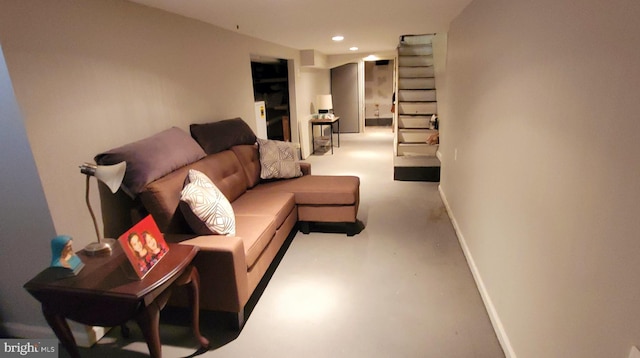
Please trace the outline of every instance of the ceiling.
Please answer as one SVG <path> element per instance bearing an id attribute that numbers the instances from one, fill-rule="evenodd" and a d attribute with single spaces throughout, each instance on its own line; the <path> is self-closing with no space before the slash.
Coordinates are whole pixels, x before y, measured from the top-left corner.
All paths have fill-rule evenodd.
<path id="1" fill-rule="evenodd" d="M 311 49 L 330 55 L 350 53 L 349 47 L 358 46 L 357 53 L 371 53 L 394 50 L 398 43 L 399 36 L 406 34 L 420 34 L 446 32 L 451 22 L 472 0 L 264 0 L 260 1 L 252 0 L 131 0 L 131 1 L 206 22 L 239 33 L 300 50 Z M 333 35 L 341 35 L 346 38 L 340 42 L 330 40 Z"/>

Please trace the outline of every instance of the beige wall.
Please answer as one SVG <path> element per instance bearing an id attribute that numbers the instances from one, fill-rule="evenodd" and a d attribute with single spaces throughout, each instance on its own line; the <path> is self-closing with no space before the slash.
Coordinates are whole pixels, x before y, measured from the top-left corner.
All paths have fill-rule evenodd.
<path id="1" fill-rule="evenodd" d="M 301 117 L 308 118 L 316 113 L 315 108 L 311 105 L 316 102 L 316 94 L 326 94 L 330 93 L 330 69 L 310 68 L 302 67 L 297 77 L 302 81 L 303 85 L 298 86 L 299 99 L 298 102 L 298 109 Z M 300 121 L 300 132 L 302 147 L 302 155 L 306 158 L 313 152 L 311 137 L 312 139 L 312 129 L 307 119 Z"/>
<path id="2" fill-rule="evenodd" d="M 0 35 L 18 100 L 24 115 L 26 128 L 57 231 L 77 236 L 83 245 L 93 238 L 89 216 L 83 202 L 84 179 L 76 167 L 101 151 L 153 134 L 174 125 L 187 131 L 190 123 L 212 121 L 240 116 L 255 127 L 250 62 L 250 53 L 297 60 L 297 51 L 242 36 L 199 22 L 123 1 L 43 1 L 3 2 L 0 18 Z"/>
<path id="3" fill-rule="evenodd" d="M 177 126 L 187 131 L 189 123 L 214 121 L 241 116 L 251 127 L 255 126 L 250 58 L 252 54 L 292 60 L 295 88 L 291 95 L 298 103 L 292 106 L 292 124 L 306 124 L 311 115 L 304 102 L 329 86 L 329 76 L 308 76 L 299 66 L 299 51 L 244 36 L 193 20 L 121 0 L 78 1 L 74 0 L 0 0 L 0 39 L 30 145 L 56 233 L 73 236 L 76 250 L 96 239 L 84 201 L 84 176 L 79 173 L 78 165 L 93 158 L 97 153 L 156 133 L 172 126 Z M 47 245 L 50 237 L 30 237 L 25 239 L 24 246 Z M 96 184 L 92 180 L 94 210 L 99 208 Z M 5 202 L 0 209 L 2 216 L 13 210 L 13 204 Z M 0 302 L 4 309 L 15 309 L 15 303 Z M 16 267 L 25 263 L 24 258 L 12 258 Z M 44 269 L 49 262 L 29 262 Z M 11 151 L 0 154 L 11 158 L 17 154 Z M 298 139 L 298 127 L 292 129 L 294 140 Z M 21 285 L 9 288 L 22 291 Z M 6 184 L 3 176 L 0 184 Z"/>
<path id="4" fill-rule="evenodd" d="M 640 102 L 637 97 L 640 92 L 640 2 L 629 0 L 612 1 L 588 0 L 577 2 L 550 0 L 475 0 L 452 22 L 448 36 L 448 53 L 444 105 L 447 118 L 442 118 L 442 191 L 449 206 L 459 234 L 509 356 L 522 358 L 587 357 L 627 358 L 631 346 L 640 344 L 640 267 L 635 260 L 640 256 L 640 184 L 640 150 L 638 146 Z"/>

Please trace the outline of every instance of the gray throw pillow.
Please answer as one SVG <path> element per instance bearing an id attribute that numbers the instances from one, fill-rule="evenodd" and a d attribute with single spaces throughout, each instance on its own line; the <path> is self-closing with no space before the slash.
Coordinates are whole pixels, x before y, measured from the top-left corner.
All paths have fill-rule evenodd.
<path id="1" fill-rule="evenodd" d="M 260 175 L 262 179 L 279 179 L 292 178 L 302 176 L 299 160 L 298 147 L 292 143 L 288 142 L 272 140 L 267 140 L 258 138 L 259 151 L 260 155 L 261 173 Z"/>

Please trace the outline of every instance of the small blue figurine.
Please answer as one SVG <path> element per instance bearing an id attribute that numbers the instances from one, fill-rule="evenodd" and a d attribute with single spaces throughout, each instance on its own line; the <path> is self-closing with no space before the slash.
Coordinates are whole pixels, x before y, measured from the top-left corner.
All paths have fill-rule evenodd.
<path id="1" fill-rule="evenodd" d="M 84 266 L 83 262 L 80 259 L 73 251 L 72 244 L 72 238 L 65 235 L 60 235 L 51 240 L 51 244 L 52 256 L 51 267 L 60 267 L 68 269 L 72 271 L 75 276 Z"/>

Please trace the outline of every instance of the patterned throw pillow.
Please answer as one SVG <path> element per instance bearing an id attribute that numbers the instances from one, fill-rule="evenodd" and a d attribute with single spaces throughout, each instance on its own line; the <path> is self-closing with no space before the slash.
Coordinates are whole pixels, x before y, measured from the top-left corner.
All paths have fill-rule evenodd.
<path id="1" fill-rule="evenodd" d="M 188 182 L 184 187 L 181 193 L 181 201 L 187 204 L 193 214 L 200 220 L 203 225 L 196 223 L 189 222 L 190 225 L 197 234 L 218 234 L 231 236 L 235 236 L 235 217 L 233 209 L 229 201 L 224 195 L 206 175 L 196 170 L 190 169 L 188 176 Z M 187 221 L 190 221 L 186 214 Z"/>
<path id="2" fill-rule="evenodd" d="M 259 146 L 261 169 L 261 179 L 292 178 L 302 176 L 299 161 L 298 149 L 295 145 L 289 142 L 262 139 L 258 137 L 257 141 Z"/>

